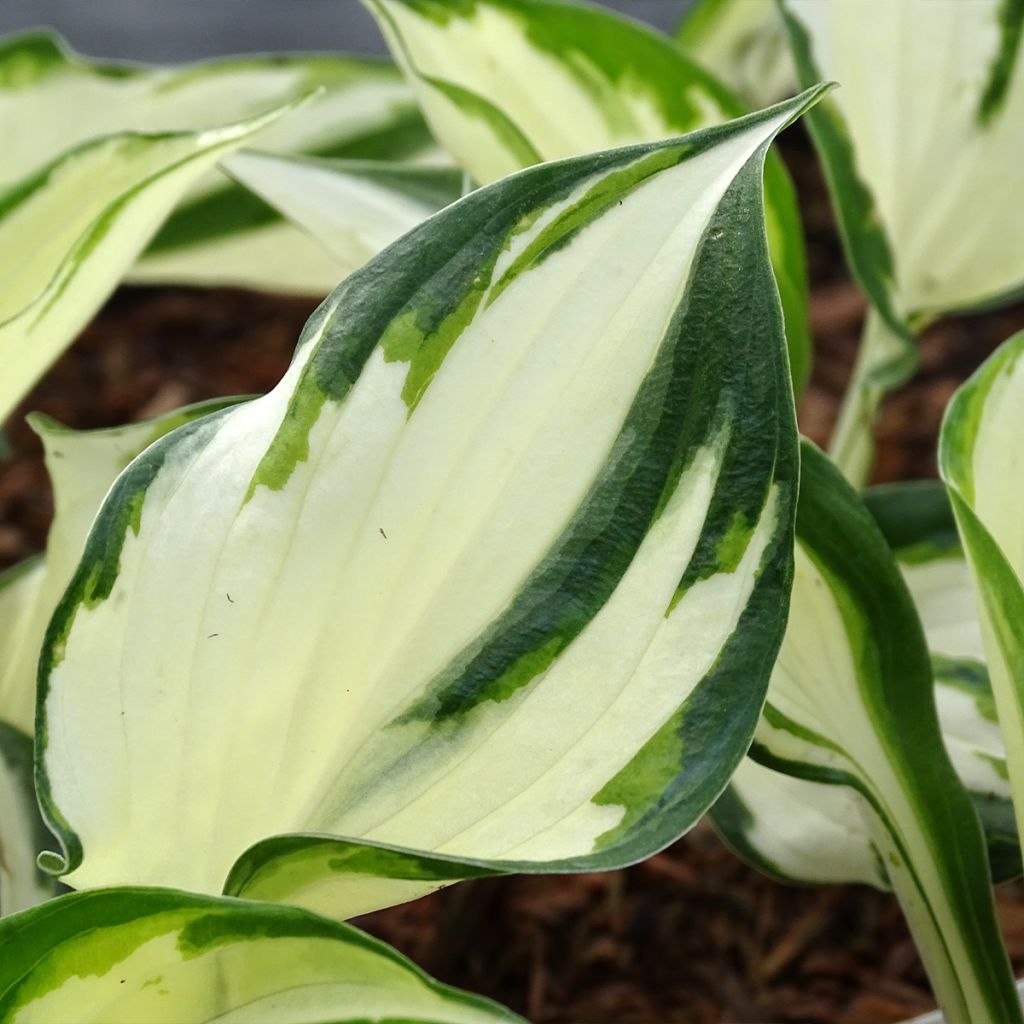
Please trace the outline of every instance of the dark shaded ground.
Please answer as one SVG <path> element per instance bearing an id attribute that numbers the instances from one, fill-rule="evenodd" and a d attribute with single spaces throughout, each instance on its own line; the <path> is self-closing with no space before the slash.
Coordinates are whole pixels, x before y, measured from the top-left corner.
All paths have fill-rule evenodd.
<path id="1" fill-rule="evenodd" d="M 363 926 L 396 945 L 437 977 L 498 999 L 541 1024 L 804 1021 L 875 1024 L 905 1019 L 932 1006 L 926 983 L 894 899 L 859 887 L 804 890 L 779 886 L 741 865 L 706 828 L 699 828 L 665 852 L 627 871 L 567 877 L 525 877 L 469 883 L 364 919 Z M 148 417 L 202 397 L 266 391 L 280 378 L 312 302 L 230 291 L 122 289 L 30 396 L 9 427 L 10 458 L 0 464 L 0 567 L 42 548 L 52 508 L 35 436 L 21 423 L 21 413 L 37 408 L 78 429 Z M 1024 325 L 1024 304 L 1005 312 L 937 324 L 924 339 L 922 375 L 886 403 L 879 431 L 878 481 L 934 476 L 934 448 L 941 412 L 953 389 L 999 342 Z M 864 304 L 844 271 L 815 165 L 796 142 L 793 168 L 804 200 L 814 294 L 812 314 L 817 350 L 813 383 L 801 407 L 802 428 L 821 444 L 826 440 L 852 360 Z M 1024 886 L 1016 882 L 999 893 L 1000 918 L 1018 973 L 1024 973 Z"/>

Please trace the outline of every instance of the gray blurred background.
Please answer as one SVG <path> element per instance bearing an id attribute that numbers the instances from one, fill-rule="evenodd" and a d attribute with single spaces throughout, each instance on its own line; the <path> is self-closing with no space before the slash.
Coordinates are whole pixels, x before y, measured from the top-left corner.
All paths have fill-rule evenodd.
<path id="1" fill-rule="evenodd" d="M 330 50 L 369 54 L 384 54 L 385 46 L 370 16 L 357 0 L 0 0 L 0 35 L 46 24 L 59 30 L 76 50 L 93 56 L 158 62 L 190 60 L 224 54 L 267 51 Z M 692 0 L 599 0 L 603 5 L 666 30 L 674 28 L 685 5 Z"/>

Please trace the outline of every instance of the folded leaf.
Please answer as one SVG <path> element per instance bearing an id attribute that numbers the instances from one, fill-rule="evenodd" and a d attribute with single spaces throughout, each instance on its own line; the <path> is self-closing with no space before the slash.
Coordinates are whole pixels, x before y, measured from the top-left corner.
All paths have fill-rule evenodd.
<path id="1" fill-rule="evenodd" d="M 381 161 L 356 161 L 299 159 L 245 151 L 229 158 L 222 164 L 226 171 L 319 243 L 332 257 L 336 284 L 403 234 L 462 195 L 463 174 L 455 169 L 405 166 Z"/>
<path id="2" fill-rule="evenodd" d="M 304 54 L 232 58 L 176 67 L 149 67 L 98 62 L 73 53 L 64 41 L 52 33 L 34 31 L 0 43 L 0 120 L 6 144 L 0 186 L 8 185 L 52 162 L 58 155 L 97 137 L 129 131 L 162 132 L 194 131 L 244 119 L 318 89 L 322 92 L 299 112 L 260 133 L 259 147 L 273 152 L 394 161 L 440 157 L 406 85 L 391 64 L 373 59 Z M 189 189 L 188 195 L 158 232 L 131 278 L 136 281 L 239 285 L 270 290 L 326 294 L 340 279 L 333 262 L 262 200 L 210 170 Z"/>
<path id="3" fill-rule="evenodd" d="M 780 0 L 801 82 L 810 83 L 827 76 L 843 85 L 808 121 L 822 159 L 852 270 L 876 310 L 868 325 L 850 398 L 832 447 L 841 465 L 856 480 L 865 479 L 871 455 L 864 449 L 881 395 L 907 378 L 917 364 L 912 328 L 934 314 L 996 302 L 1024 286 L 1024 212 L 1015 175 L 1007 172 L 1024 160 L 1024 71 L 1019 55 L 1024 6 L 1012 0 L 829 0 Z"/>
<path id="4" fill-rule="evenodd" d="M 915 610 L 885 541 L 866 509 L 829 461 L 808 443 L 802 449 L 801 494 L 798 508 L 796 566 L 789 624 L 751 753 L 765 768 L 824 786 L 841 787 L 840 806 L 849 811 L 854 804 L 860 818 L 852 826 L 852 841 L 862 847 L 867 836 L 876 864 L 871 873 L 864 857 L 840 853 L 865 882 L 886 879 L 900 900 L 938 998 L 949 1019 L 961 1021 L 1020 1020 L 1021 1014 L 995 918 L 983 839 L 970 800 L 944 750 L 933 698 L 929 655 Z M 843 822 L 835 812 L 827 824 L 838 837 Z M 788 784 L 780 788 L 789 798 L 782 810 L 797 803 Z M 751 845 L 759 843 L 756 829 L 746 834 Z"/>
<path id="5" fill-rule="evenodd" d="M 599 8 L 556 0 L 470 0 L 456 5 L 440 0 L 363 0 L 377 18 L 396 60 L 405 72 L 435 135 L 477 182 L 488 182 L 531 164 L 636 142 L 668 138 L 745 113 L 743 103 L 663 35 Z M 795 195 L 781 162 L 771 158 L 765 181 L 769 245 L 783 306 L 794 380 L 798 391 L 806 381 L 810 359 L 805 258 Z"/>
<path id="6" fill-rule="evenodd" d="M 513 1024 L 521 1019 L 498 1005 L 434 981 L 396 951 L 354 929 L 292 908 L 205 897 L 162 889 L 121 889 L 69 895 L 0 923 L 0 1018 L 16 1024 L 74 1021 L 78 1024 L 133 1024 L 137 1022 L 258 1022 L 289 1024 L 391 1022 L 407 1024 Z"/>
<path id="7" fill-rule="evenodd" d="M 0 720 L 0 917 L 34 906 L 53 896 L 58 888 L 54 877 L 38 869 L 36 859 L 39 852 L 54 845 L 54 841 L 41 819 L 35 796 L 32 774 L 32 738 Z"/>
<path id="8" fill-rule="evenodd" d="M 420 862 L 467 861 L 461 877 L 479 870 L 578 870 L 639 860 L 688 829 L 720 792 L 750 739 L 785 618 L 795 480 L 795 432 L 778 301 L 766 255 L 761 207 L 761 166 L 770 138 L 818 96 L 820 89 L 775 109 L 681 139 L 535 167 L 473 193 L 419 226 L 346 281 L 309 321 L 288 374 L 270 395 L 185 426 L 149 449 L 119 478 L 98 518 L 76 576 L 50 628 L 42 675 L 38 785 L 76 887 L 155 880 L 215 891 L 249 845 L 283 834 L 290 855 L 298 832 L 323 848 L 332 836 L 413 851 Z M 329 852 L 311 868 L 328 881 L 335 869 Z"/>
<path id="9" fill-rule="evenodd" d="M 48 843 L 53 846 L 53 840 L 41 819 L 36 801 L 32 775 L 32 732 L 34 709 L 34 674 L 29 687 L 12 692 L 9 679 L 0 674 L 0 916 L 32 906 L 53 895 L 56 888 L 54 879 L 37 869 L 36 856 Z M 5 658 L 22 634 L 43 577 L 40 559 L 32 559 L 0 574 L 0 658 Z"/>
<path id="10" fill-rule="evenodd" d="M 676 33 L 677 41 L 693 59 L 710 70 L 754 106 L 766 105 L 794 92 L 796 77 L 778 13 L 772 0 L 697 0 L 688 7 Z"/>
<path id="11" fill-rule="evenodd" d="M 1019 523 L 1019 509 L 1024 486 L 1018 451 L 1024 413 L 1024 332 L 1005 342 L 958 391 L 947 409 L 940 440 L 940 469 L 948 490 L 978 595 L 983 643 L 1002 732 L 1018 827 L 1024 819 L 1024 583 L 1024 544 Z"/>
<path id="12" fill-rule="evenodd" d="M 0 277 L 5 283 L 0 295 L 0 358 L 4 367 L 0 382 L 0 420 L 6 418 L 23 395 L 82 328 L 106 298 L 182 194 L 221 158 L 290 109 L 286 107 L 241 123 L 206 131 L 148 135 L 120 134 L 84 144 L 0 196 Z"/>
<path id="13" fill-rule="evenodd" d="M 922 482 L 874 488 L 864 494 L 865 501 L 894 553 L 921 621 L 932 660 L 936 701 L 943 740 L 957 774 L 970 793 L 985 832 L 993 875 L 999 882 L 1020 876 L 1021 858 L 1006 775 L 1005 754 L 981 646 L 980 624 L 968 567 L 961 550 L 949 501 L 940 482 Z M 799 883 L 863 882 L 886 890 L 890 883 L 874 851 L 871 833 L 857 809 L 857 796 L 832 786 L 790 777 L 747 759 L 714 809 L 714 818 L 727 841 L 744 858 L 769 874 Z"/>

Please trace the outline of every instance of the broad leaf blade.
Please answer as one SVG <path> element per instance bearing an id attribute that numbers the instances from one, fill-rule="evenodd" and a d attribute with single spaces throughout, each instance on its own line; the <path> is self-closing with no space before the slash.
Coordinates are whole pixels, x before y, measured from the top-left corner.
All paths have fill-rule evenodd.
<path id="1" fill-rule="evenodd" d="M 206 131 L 156 135 L 115 135 L 81 146 L 0 197 L 0 273 L 5 285 L 0 297 L 0 355 L 5 369 L 0 380 L 0 420 L 7 417 L 18 401 L 98 309 L 182 194 L 220 159 L 291 108 L 285 108 L 234 125 Z"/>
<path id="2" fill-rule="evenodd" d="M 950 1020 L 1020 1020 L 1020 1010 L 994 916 L 984 844 L 969 798 L 945 755 L 933 698 L 929 657 L 917 615 L 884 540 L 858 498 L 824 456 L 805 443 L 803 450 L 796 565 L 790 620 L 751 754 L 765 766 L 815 783 L 845 786 L 859 797 L 858 806 L 882 870 L 901 901 L 937 995 Z"/>
<path id="3" fill-rule="evenodd" d="M 496 1004 L 434 981 L 394 950 L 352 928 L 291 908 L 199 896 L 162 889 L 122 889 L 70 895 L 0 923 L 0 944 L 6 953 L 0 965 L 0 1018 L 21 1024 L 72 1020 L 86 1024 L 134 1024 L 141 1021 L 305 1023 L 387 1021 L 429 1024 L 513 1024 L 521 1019 Z"/>
<path id="4" fill-rule="evenodd" d="M 741 101 L 667 39 L 640 24 L 586 4 L 539 0 L 475 0 L 459 6 L 433 0 L 364 0 L 381 26 L 397 62 L 404 69 L 435 135 L 477 182 L 487 182 L 542 160 L 551 160 L 636 142 L 663 139 L 724 121 L 745 111 Z M 795 196 L 781 162 L 772 157 L 765 181 L 769 244 L 783 304 L 794 381 L 798 390 L 805 384 L 810 360 L 805 259 Z"/>
<path id="5" fill-rule="evenodd" d="M 638 860 L 685 831 L 719 794 L 750 738 L 785 615 L 795 480 L 795 433 L 777 296 L 764 250 L 760 181 L 764 151 L 772 139 L 818 93 L 689 138 L 540 166 L 473 193 L 406 236 L 348 280 L 310 320 L 288 374 L 269 396 L 187 426 L 151 448 L 119 479 L 91 535 L 84 560 L 51 627 L 43 675 L 39 782 L 44 804 L 62 839 L 76 886 L 159 879 L 215 890 L 247 846 L 278 834 L 318 833 L 401 847 L 500 870 L 586 869 Z"/>
<path id="6" fill-rule="evenodd" d="M 49 164 L 57 155 L 98 137 L 128 131 L 194 131 L 242 119 L 316 90 L 321 94 L 296 114 L 261 133 L 260 147 L 273 152 L 394 161 L 442 158 L 395 67 L 379 60 L 312 54 L 237 57 L 184 66 L 156 67 L 101 63 L 76 54 L 55 34 L 33 32 L 7 40 L 0 48 L 0 121 L 7 143 L 0 187 Z M 324 295 L 339 281 L 333 262 L 260 199 L 211 170 L 196 183 L 159 231 L 131 276 L 136 281 L 234 285 Z"/>

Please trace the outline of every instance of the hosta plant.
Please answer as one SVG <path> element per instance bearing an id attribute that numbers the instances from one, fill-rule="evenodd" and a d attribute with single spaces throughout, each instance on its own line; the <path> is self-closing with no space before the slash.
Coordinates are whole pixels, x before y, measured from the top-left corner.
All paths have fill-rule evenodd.
<path id="1" fill-rule="evenodd" d="M 0 217 L 6 414 L 135 262 L 134 279 L 237 283 L 317 293 L 342 280 L 306 325 L 287 373 L 269 394 L 202 405 L 115 430 L 73 432 L 38 416 L 57 512 L 46 555 L 0 578 L 0 1020 L 516 1020 L 497 1006 L 441 986 L 341 921 L 472 877 L 619 868 L 663 848 L 708 812 L 741 855 L 790 881 L 864 881 L 898 895 L 948 1021 L 1020 1021 L 1020 1008 L 995 918 L 990 881 L 1022 870 L 1010 799 L 1024 792 L 1024 588 L 1015 517 L 1022 340 L 1011 341 L 951 403 L 941 454 L 953 508 L 933 486 L 858 495 L 818 449 L 798 444 L 793 402 L 809 368 L 803 248 L 791 185 L 769 144 L 787 124 L 810 110 L 855 271 L 872 301 L 866 349 L 837 445 L 840 467 L 856 479 L 868 464 L 863 427 L 882 388 L 907 366 L 910 334 L 935 313 L 997 297 L 1021 277 L 1015 242 L 992 246 L 995 212 L 953 203 L 966 179 L 996 197 L 1017 144 L 1019 6 L 929 4 L 927 24 L 908 51 L 883 46 L 873 76 L 856 76 L 865 5 L 779 3 L 773 35 L 784 27 L 802 78 L 844 77 L 847 90 L 817 109 L 823 85 L 754 115 L 706 69 L 753 10 L 725 1 L 700 5 L 685 29 L 693 59 L 667 38 L 585 5 L 545 0 L 369 0 L 406 80 L 386 64 L 317 57 L 241 59 L 172 70 L 86 62 L 50 36 L 22 36 L 0 49 L 0 117 L 13 141 Z M 952 103 L 939 124 L 922 88 L 898 97 L 917 160 L 882 182 L 875 97 L 941 51 Z M 885 41 L 925 7 L 902 0 L 883 9 Z M 933 183 L 936 160 L 956 173 Z"/>
<path id="2" fill-rule="evenodd" d="M 402 238 L 346 281 L 314 314 L 282 383 L 267 396 L 192 415 L 129 462 L 105 499 L 43 642 L 36 731 L 37 793 L 61 849 L 44 852 L 40 864 L 96 897 L 64 897 L 9 920 L 5 929 L 62 928 L 58 960 L 42 970 L 31 954 L 8 961 L 1 991 L 27 1020 L 72 997 L 77 984 L 59 961 L 95 963 L 102 1006 L 126 975 L 125 1014 L 150 1005 L 148 987 L 213 930 L 218 956 L 230 933 L 214 898 L 220 891 L 346 917 L 478 874 L 620 866 L 660 848 L 695 822 L 713 802 L 749 743 L 784 626 L 797 486 L 796 435 L 781 313 L 766 248 L 760 183 L 768 143 L 819 96 L 820 88 L 783 105 L 694 135 L 539 166 L 476 191 Z M 51 461 L 78 443 L 97 446 L 94 483 L 171 424 L 82 437 L 47 428 Z M 154 885 L 210 893 L 198 926 L 189 922 L 197 898 L 161 889 L 151 928 L 143 894 Z M 279 932 L 252 909 L 239 959 L 261 955 L 247 937 Z M 55 547 L 37 594 L 66 571 Z M 132 921 L 112 934 L 108 906 L 126 907 Z M 321 917 L 301 918 L 296 927 L 324 930 Z"/>

